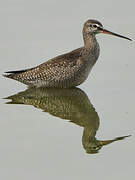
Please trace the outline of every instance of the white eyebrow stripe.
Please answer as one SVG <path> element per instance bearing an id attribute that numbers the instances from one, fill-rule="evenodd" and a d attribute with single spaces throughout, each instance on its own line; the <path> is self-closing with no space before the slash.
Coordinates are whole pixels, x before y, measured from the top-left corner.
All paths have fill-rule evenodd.
<path id="1" fill-rule="evenodd" d="M 98 26 L 96 27 L 100 27 L 100 25 L 99 24 L 94 24 Z"/>

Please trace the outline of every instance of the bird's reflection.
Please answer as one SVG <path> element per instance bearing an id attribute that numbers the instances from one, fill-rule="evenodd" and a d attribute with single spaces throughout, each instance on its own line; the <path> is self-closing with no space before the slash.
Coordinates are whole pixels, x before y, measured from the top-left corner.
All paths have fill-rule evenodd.
<path id="1" fill-rule="evenodd" d="M 9 104 L 18 104 L 33 105 L 34 107 L 42 109 L 44 112 L 48 112 L 52 115 L 60 118 L 69 120 L 74 123 L 80 126 L 84 127 L 82 138 L 82 142 L 83 146 L 86 151 L 86 152 L 91 154 L 96 153 L 105 145 L 112 143 L 112 142 L 124 139 L 124 138 L 128 136 L 118 137 L 117 138 L 110 140 L 97 140 L 95 136 L 97 131 L 99 127 L 99 117 L 95 109 L 88 98 L 88 97 L 85 93 L 85 92 L 78 88 L 68 89 L 56 89 L 34 88 L 30 88 L 26 90 L 17 94 L 6 98 L 7 99 L 11 99 L 11 102 L 6 102 Z"/>

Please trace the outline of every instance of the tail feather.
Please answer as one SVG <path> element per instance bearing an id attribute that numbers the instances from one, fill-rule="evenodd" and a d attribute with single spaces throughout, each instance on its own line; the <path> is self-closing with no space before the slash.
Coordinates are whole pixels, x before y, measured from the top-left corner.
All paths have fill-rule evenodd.
<path id="1" fill-rule="evenodd" d="M 32 72 L 30 71 L 36 68 L 30 68 L 28 69 L 13 71 L 8 71 L 4 73 L 6 74 L 3 74 L 4 77 L 19 81 L 20 82 L 30 86 L 34 86 L 33 85 L 32 81 L 34 81 L 31 77 L 31 73 L 29 73 L 29 71 Z"/>
<path id="2" fill-rule="evenodd" d="M 22 70 L 12 71 L 8 71 L 4 73 L 8 73 L 7 74 L 3 74 L 3 76 L 7 78 L 16 79 L 17 75 L 19 75 L 20 74 L 28 71 L 33 69 L 35 68 L 31 68 Z"/>
<path id="3" fill-rule="evenodd" d="M 24 69 L 26 70 L 22 70 L 12 71 L 8 71 L 4 73 L 9 73 L 12 74 L 10 73 L 14 74 L 23 73 L 21 72 L 25 72 L 29 69 Z"/>
<path id="4" fill-rule="evenodd" d="M 24 70 L 10 71 L 4 72 L 8 74 L 3 74 L 3 76 L 7 78 L 16 79 L 16 78 L 19 74 L 27 71 L 31 69 L 24 69 Z"/>
<path id="5" fill-rule="evenodd" d="M 3 74 L 3 77 L 14 79 L 14 75 L 16 74 L 13 73 L 11 74 Z"/>

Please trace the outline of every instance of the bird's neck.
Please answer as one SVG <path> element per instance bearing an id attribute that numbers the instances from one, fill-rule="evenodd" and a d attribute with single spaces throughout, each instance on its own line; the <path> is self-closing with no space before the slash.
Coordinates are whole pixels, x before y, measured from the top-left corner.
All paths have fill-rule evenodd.
<path id="1" fill-rule="evenodd" d="M 83 32 L 84 46 L 87 50 L 91 50 L 96 48 L 98 45 L 98 43 L 94 34 L 88 34 L 84 32 Z"/>

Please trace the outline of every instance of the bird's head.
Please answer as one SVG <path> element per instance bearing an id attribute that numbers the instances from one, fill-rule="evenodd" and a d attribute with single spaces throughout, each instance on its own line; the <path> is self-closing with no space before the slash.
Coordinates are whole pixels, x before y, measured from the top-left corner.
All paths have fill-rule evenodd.
<path id="1" fill-rule="evenodd" d="M 89 20 L 87 21 L 86 21 L 83 28 L 83 32 L 88 35 L 95 35 L 99 33 L 102 33 L 116 36 L 122 38 L 126 39 L 131 41 L 132 40 L 126 37 L 112 32 L 105 29 L 104 28 L 103 26 L 99 21 L 95 20 Z"/>

